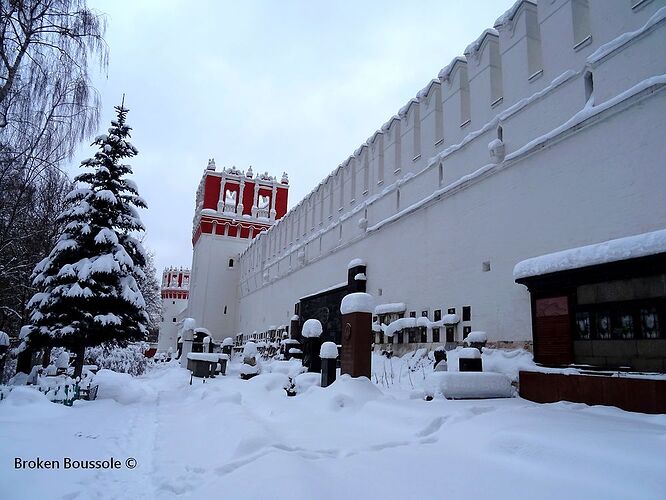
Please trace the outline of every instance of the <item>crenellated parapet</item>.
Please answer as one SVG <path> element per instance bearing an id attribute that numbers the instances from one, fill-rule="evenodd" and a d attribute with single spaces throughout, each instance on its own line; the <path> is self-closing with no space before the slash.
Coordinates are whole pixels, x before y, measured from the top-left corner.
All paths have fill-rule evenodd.
<path id="1" fill-rule="evenodd" d="M 452 194 L 517 161 L 548 141 L 552 141 L 623 100 L 647 91 L 649 78 L 666 73 L 662 48 L 666 41 L 666 6 L 659 0 L 542 0 L 518 0 L 445 68 L 342 162 L 301 201 L 241 254 L 241 293 L 249 293 L 262 283 L 269 283 L 361 239 L 411 212 Z"/>

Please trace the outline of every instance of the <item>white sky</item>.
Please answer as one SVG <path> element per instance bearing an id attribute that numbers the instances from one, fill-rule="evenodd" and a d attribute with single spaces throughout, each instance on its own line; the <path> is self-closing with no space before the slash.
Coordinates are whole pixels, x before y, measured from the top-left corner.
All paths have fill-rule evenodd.
<path id="1" fill-rule="evenodd" d="M 290 180 L 289 207 L 294 206 L 432 78 L 511 5 L 510 0 L 356 1 L 255 1 L 89 0 L 89 6 L 107 14 L 108 26 L 106 38 L 110 51 L 108 75 L 95 80 L 103 102 L 101 130 L 105 130 L 124 92 L 129 110 L 128 122 L 134 128 L 132 141 L 139 151 L 132 164 L 141 195 L 147 200 L 150 208 L 141 215 L 148 232 L 146 246 L 155 252 L 158 272 L 167 265 L 191 266 L 191 235 L 195 193 L 208 158 L 215 158 L 218 169 L 230 165 L 278 176 L 287 170 Z M 76 163 L 95 152 L 86 146 L 77 154 Z"/>

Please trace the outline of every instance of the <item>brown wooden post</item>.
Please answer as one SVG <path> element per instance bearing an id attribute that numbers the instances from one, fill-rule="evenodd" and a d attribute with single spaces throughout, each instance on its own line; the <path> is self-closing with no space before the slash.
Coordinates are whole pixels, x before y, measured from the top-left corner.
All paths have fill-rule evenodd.
<path id="1" fill-rule="evenodd" d="M 341 305 L 342 321 L 342 348 L 340 357 L 341 361 L 341 374 L 348 374 L 355 378 L 363 376 L 371 378 L 372 323 L 373 304 L 372 297 L 366 293 L 359 292 L 350 294 L 344 297 Z"/>

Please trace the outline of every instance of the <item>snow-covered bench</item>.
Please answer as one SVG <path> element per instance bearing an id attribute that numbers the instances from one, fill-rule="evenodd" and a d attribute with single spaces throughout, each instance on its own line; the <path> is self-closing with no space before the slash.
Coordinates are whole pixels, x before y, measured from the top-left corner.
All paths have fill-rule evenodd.
<path id="1" fill-rule="evenodd" d="M 514 391 L 509 377 L 501 373 L 487 372 L 433 372 L 427 376 L 425 383 L 425 395 L 430 398 L 439 397 L 444 397 L 448 399 L 475 399 L 512 397 Z"/>

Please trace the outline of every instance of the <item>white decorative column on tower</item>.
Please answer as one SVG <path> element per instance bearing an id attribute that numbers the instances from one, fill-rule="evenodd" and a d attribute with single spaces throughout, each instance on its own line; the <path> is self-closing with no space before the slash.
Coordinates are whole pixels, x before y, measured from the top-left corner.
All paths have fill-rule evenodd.
<path id="1" fill-rule="evenodd" d="M 242 215 L 244 209 L 243 200 L 244 191 L 245 185 L 245 181 L 242 177 L 240 181 L 239 198 L 237 202 L 236 212 L 238 215 Z"/>
<path id="2" fill-rule="evenodd" d="M 271 197 L 270 216 L 270 220 L 274 222 L 276 215 L 275 205 L 276 201 L 276 194 L 277 190 L 275 178 L 272 182 L 272 193 Z"/>
<path id="3" fill-rule="evenodd" d="M 257 212 L 259 185 L 255 180 L 254 191 L 252 209 L 251 213 L 253 217 L 257 217 Z"/>
<path id="4" fill-rule="evenodd" d="M 220 190 L 219 197 L 217 205 L 217 211 L 219 212 L 223 212 L 224 210 L 225 198 L 225 193 L 226 175 L 223 173 L 221 177 L 220 183 Z"/>

